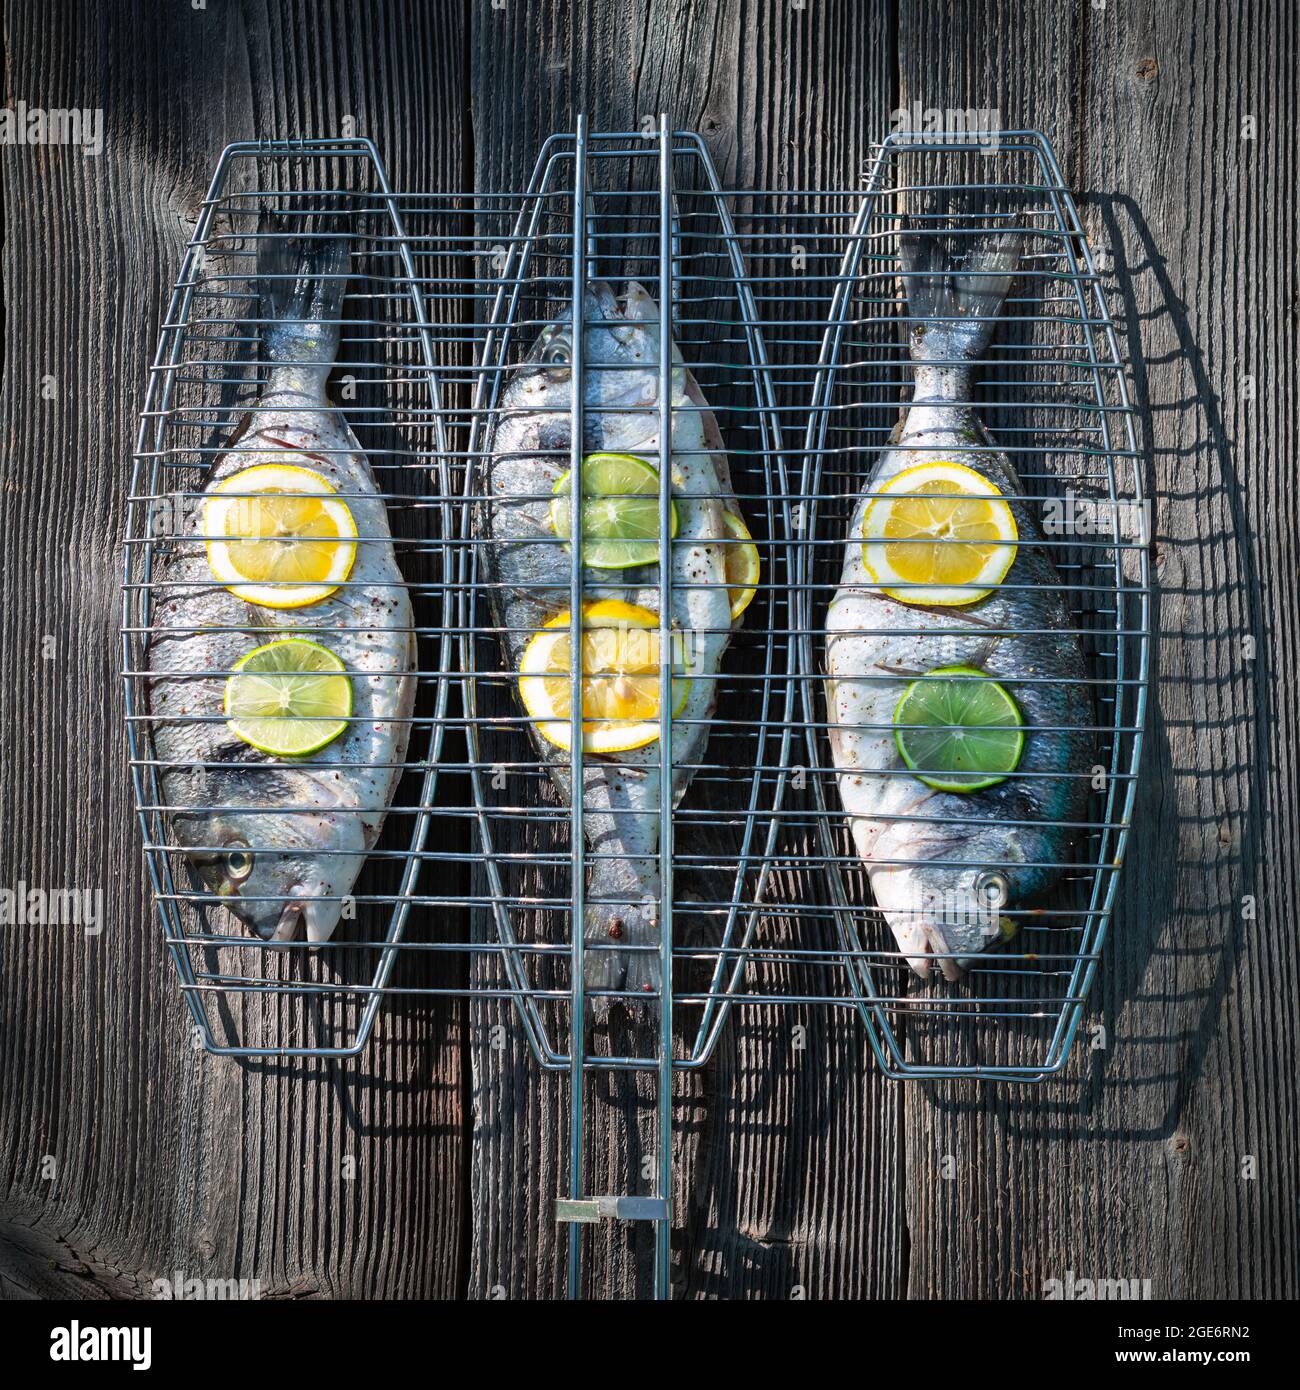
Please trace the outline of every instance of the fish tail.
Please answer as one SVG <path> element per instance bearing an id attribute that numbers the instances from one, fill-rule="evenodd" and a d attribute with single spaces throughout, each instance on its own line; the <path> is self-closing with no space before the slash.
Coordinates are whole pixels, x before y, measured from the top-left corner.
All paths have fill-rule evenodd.
<path id="1" fill-rule="evenodd" d="M 349 277 L 351 240 L 327 214 L 310 212 L 290 218 L 284 213 L 265 212 L 258 225 L 257 272 L 264 347 L 269 361 L 332 364 L 337 355 L 343 303 Z"/>
<path id="2" fill-rule="evenodd" d="M 939 356 L 978 357 L 988 345 L 1020 259 L 1024 238 L 1020 232 L 1002 232 L 978 241 L 959 260 L 949 259 L 939 236 L 910 231 L 900 236 L 900 257 L 910 316 L 915 320 L 934 321 L 914 323 L 911 341 L 913 358 L 919 361 Z M 952 352 L 935 353 L 935 338 L 945 338 Z"/>

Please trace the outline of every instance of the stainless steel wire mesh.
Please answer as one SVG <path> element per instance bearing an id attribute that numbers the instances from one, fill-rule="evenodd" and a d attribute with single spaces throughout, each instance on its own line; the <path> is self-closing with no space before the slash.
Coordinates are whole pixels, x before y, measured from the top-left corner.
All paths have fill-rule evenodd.
<path id="1" fill-rule="evenodd" d="M 600 1069 L 656 1072 L 666 1137 L 672 1070 L 704 1065 L 735 1007 L 844 1008 L 860 1014 L 878 1061 L 891 1076 L 1040 1079 L 1065 1065 L 1108 927 L 1133 802 L 1148 675 L 1148 582 L 1140 458 L 1118 345 L 1079 216 L 1046 140 L 1028 131 L 954 141 L 894 135 L 877 150 L 862 189 L 725 191 L 699 138 L 661 125 L 656 133 L 562 134 L 545 143 L 528 189 L 495 193 L 392 191 L 372 147 L 353 140 L 231 147 L 222 158 L 181 269 L 151 373 L 132 477 L 122 615 L 130 753 L 149 872 L 185 998 L 205 1047 L 244 1054 L 338 1055 L 364 1046 L 385 997 L 452 995 L 512 1001 L 539 1065 L 575 1078 L 574 1154 L 582 1147 L 581 1077 Z M 1015 226 L 1027 234 L 1021 272 L 974 377 L 975 405 L 1024 480 L 1026 504 L 1044 510 L 1067 499 L 1074 518 L 1046 535 L 1085 650 L 1096 697 L 1099 776 L 1054 897 L 1021 911 L 1017 940 L 986 952 L 959 984 L 913 978 L 877 910 L 847 830 L 829 753 L 822 658 L 826 608 L 836 585 L 851 511 L 911 389 L 898 246 L 903 229 L 956 241 Z M 247 937 L 193 881 L 170 833 L 151 737 L 144 650 L 159 557 L 180 541 L 176 520 L 261 382 L 250 240 L 263 207 L 329 213 L 344 220 L 356 246 L 333 391 L 379 478 L 416 617 L 419 691 L 412 742 L 383 836 L 355 889 L 356 913 L 324 948 Z M 590 278 L 642 282 L 665 309 L 674 340 L 720 425 L 738 501 L 762 558 L 756 596 L 724 657 L 707 746 L 680 805 L 662 815 L 660 921 L 666 990 L 656 1027 L 589 1034 L 584 1027 L 582 888 L 592 861 L 577 807 L 563 803 L 533 742 L 491 610 L 492 575 L 484 559 L 484 482 L 504 386 L 546 326 L 564 319 Z M 446 970 L 412 979 L 395 966 L 411 953 L 443 958 Z M 662 413 L 661 477 L 669 477 L 670 418 L 661 391 L 647 408 Z M 579 613 L 583 591 L 579 543 L 564 607 Z M 578 462 L 585 406 L 577 389 L 568 450 Z M 666 492 L 660 505 L 660 557 L 672 555 Z M 672 744 L 667 699 L 660 702 L 661 746 Z M 667 1232 L 665 1205 L 647 1213 Z M 569 1196 L 583 1198 L 578 1162 Z"/>
<path id="2" fill-rule="evenodd" d="M 808 508 L 797 608 L 809 765 L 821 859 L 831 884 L 838 934 L 857 966 L 844 973 L 880 1063 L 891 1076 L 1038 1080 L 1064 1066 L 1108 927 L 1132 811 L 1144 719 L 1148 668 L 1148 510 L 1124 368 L 1087 238 L 1047 140 L 1033 132 L 1003 132 L 988 141 L 899 134 L 886 141 L 873 160 L 863 195 L 838 205 L 853 213 L 823 265 L 831 306 L 810 393 L 803 489 Z M 1060 826 L 1069 845 L 1060 886 L 1042 902 L 1017 904 L 1004 913 L 1019 929 L 1012 944 L 977 956 L 960 985 L 914 980 L 872 900 L 839 804 L 828 745 L 825 691 L 817 644 L 838 579 L 845 534 L 872 461 L 889 445 L 899 403 L 911 395 L 910 318 L 900 280 L 900 238 L 904 233 L 961 250 L 1008 230 L 1024 236 L 1018 272 L 991 344 L 973 365 L 973 401 L 997 445 L 971 444 L 972 458 L 998 449 L 1012 460 L 1026 492 L 1018 498 L 1037 520 L 1085 652 L 1096 712 L 1096 761 L 1069 774 L 1088 781 L 1092 793 L 1085 818 Z M 981 824 L 978 797 L 955 830 Z M 1059 680 L 1048 671 L 1029 680 Z"/>
<path id="3" fill-rule="evenodd" d="M 677 1065 L 698 1066 L 707 1058 L 740 985 L 742 964 L 763 912 L 775 854 L 793 728 L 794 690 L 790 618 L 789 501 L 796 485 L 788 472 L 756 305 L 741 248 L 702 145 L 690 136 L 674 135 L 665 240 L 660 237 L 663 159 L 655 141 L 616 135 L 548 141 L 529 191 L 478 209 L 478 243 L 497 249 L 501 273 L 474 290 L 485 311 L 467 415 L 452 426 L 468 438 L 460 616 L 468 765 L 475 791 L 477 857 L 498 940 L 508 945 L 501 962 L 535 1052 L 544 1067 L 565 1068 L 573 1062 L 563 1035 L 571 1030 L 574 1005 L 570 947 L 581 910 L 572 888 L 594 856 L 571 825 L 572 807 L 558 804 L 528 730 L 488 607 L 492 583 L 483 564 L 484 471 L 491 452 L 500 386 L 548 324 L 573 303 L 575 253 L 581 280 L 637 281 L 670 310 L 674 339 L 725 435 L 736 499 L 757 541 L 763 568 L 755 599 L 727 652 L 705 757 L 690 764 L 691 788 L 673 816 L 671 857 L 664 864 L 689 885 L 683 896 L 667 896 L 660 913 L 671 917 L 676 1019 L 688 1044 Z M 592 1068 L 657 1066 L 654 1055 L 589 1055 Z M 502 839 L 521 818 L 529 824 L 526 853 L 503 854 Z M 556 603 L 575 613 L 582 598 L 576 582 Z M 665 557 L 672 551 L 663 513 L 659 540 Z M 676 404 L 678 419 L 694 407 Z"/>
<path id="4" fill-rule="evenodd" d="M 129 750 L 147 866 L 169 945 L 199 1037 L 208 1050 L 246 1055 L 349 1055 L 365 1045 L 403 945 L 426 861 L 451 857 L 429 835 L 439 779 L 452 656 L 445 548 L 450 535 L 443 425 L 431 371 L 434 349 L 399 209 L 373 148 L 364 140 L 232 145 L 222 156 L 186 252 L 162 328 L 141 419 L 128 498 L 122 636 Z M 242 419 L 255 413 L 268 370 L 260 352 L 257 260 L 261 217 L 270 208 L 287 222 L 312 220 L 350 238 L 352 263 L 330 408 L 345 412 L 387 505 L 399 565 L 416 605 L 419 691 L 406 758 L 383 834 L 343 909 L 344 923 L 331 946 L 316 952 L 304 942 L 267 942 L 247 934 L 194 877 L 176 844 L 161 778 L 170 764 L 156 749 L 148 667 L 149 638 L 157 631 L 158 565 L 177 548 L 205 543 L 186 522 L 197 508 L 209 465 L 232 448 Z M 220 716 L 197 709 L 183 719 L 196 724 Z M 255 791 L 247 803 L 226 808 L 234 816 L 255 808 Z M 261 632 L 250 604 L 249 639 Z"/>

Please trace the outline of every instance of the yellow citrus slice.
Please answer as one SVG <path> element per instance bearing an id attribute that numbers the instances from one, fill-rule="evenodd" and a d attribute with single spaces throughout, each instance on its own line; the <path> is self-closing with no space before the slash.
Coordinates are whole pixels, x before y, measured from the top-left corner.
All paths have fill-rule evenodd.
<path id="1" fill-rule="evenodd" d="M 761 574 L 761 562 L 757 546 L 753 544 L 751 535 L 742 517 L 728 510 L 722 514 L 730 543 L 725 546 L 725 574 L 729 588 L 730 612 L 733 622 L 741 615 L 754 599 Z"/>
<path id="2" fill-rule="evenodd" d="M 261 606 L 280 609 L 301 607 L 324 600 L 347 578 L 355 561 L 357 528 L 350 509 L 323 475 L 307 468 L 279 463 L 253 466 L 227 477 L 205 500 L 202 527 L 207 540 L 208 561 L 214 577 L 238 597 Z"/>
<path id="3" fill-rule="evenodd" d="M 582 707 L 584 752 L 606 754 L 628 751 L 648 745 L 659 737 L 659 615 L 642 607 L 613 599 L 584 603 L 582 611 Z M 564 751 L 571 747 L 571 614 L 566 610 L 531 638 L 520 665 L 520 695 L 525 708 L 543 737 Z M 675 718 L 685 705 L 690 682 L 685 676 L 673 676 Z"/>
<path id="4" fill-rule="evenodd" d="M 892 597 L 903 603 L 951 606 L 967 605 L 982 599 L 1002 582 L 1016 557 L 1018 532 L 1013 514 L 997 486 L 983 474 L 964 465 L 946 461 L 934 461 L 907 468 L 889 480 L 867 507 L 862 526 L 864 566 L 870 578 Z"/>

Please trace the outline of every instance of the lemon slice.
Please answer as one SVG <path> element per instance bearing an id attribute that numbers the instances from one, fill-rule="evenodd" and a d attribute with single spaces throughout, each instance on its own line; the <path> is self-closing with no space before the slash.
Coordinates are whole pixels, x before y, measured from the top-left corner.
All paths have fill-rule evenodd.
<path id="1" fill-rule="evenodd" d="M 730 614 L 733 621 L 741 615 L 754 599 L 761 574 L 761 562 L 757 546 L 753 544 L 751 535 L 742 517 L 735 513 L 727 511 L 722 514 L 728 537 L 734 542 L 725 546 L 725 576 L 729 586 Z"/>
<path id="2" fill-rule="evenodd" d="M 351 511 L 326 478 L 312 470 L 286 463 L 251 466 L 225 479 L 205 501 L 202 524 L 209 564 L 215 578 L 239 598 L 261 606 L 282 609 L 306 606 L 328 598 L 349 575 L 355 559 L 357 529 Z"/>
<path id="3" fill-rule="evenodd" d="M 256 648 L 239 661 L 225 683 L 224 709 L 232 733 L 259 750 L 277 756 L 300 756 L 319 751 L 346 730 L 352 709 L 352 689 L 345 665 L 336 654 L 316 643 L 300 638 L 288 638 Z"/>
<path id="4" fill-rule="evenodd" d="M 956 462 L 934 461 L 907 468 L 888 481 L 867 508 L 862 525 L 864 566 L 870 578 L 890 596 L 903 603 L 954 606 L 969 605 L 987 596 L 1004 579 L 1016 556 L 1018 535 L 1015 519 L 997 486 L 983 474 Z"/>
<path id="5" fill-rule="evenodd" d="M 583 751 L 606 755 L 647 746 L 659 737 L 659 617 L 653 611 L 615 599 L 584 603 L 582 613 Z M 520 695 L 525 708 L 544 738 L 564 751 L 571 747 L 571 614 L 566 610 L 531 638 L 520 665 Z M 688 678 L 673 676 L 674 718 L 684 707 L 690 683 Z"/>

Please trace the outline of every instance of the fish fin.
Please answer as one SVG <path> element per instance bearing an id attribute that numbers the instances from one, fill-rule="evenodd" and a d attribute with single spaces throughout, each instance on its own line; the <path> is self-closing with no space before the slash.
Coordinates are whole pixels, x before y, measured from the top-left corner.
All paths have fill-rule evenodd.
<path id="1" fill-rule="evenodd" d="M 292 219 L 268 209 L 259 220 L 256 268 L 261 318 L 268 321 L 261 330 L 268 360 L 332 362 L 336 355 L 343 303 L 349 278 L 351 240 L 341 229 L 337 219 L 314 211 Z"/>
<path id="2" fill-rule="evenodd" d="M 661 975 L 660 958 L 656 951 L 628 952 L 625 980 L 625 988 L 631 995 L 647 995 L 647 1001 L 652 1003 L 659 993 Z M 645 930 L 633 934 L 629 939 L 629 944 L 634 945 L 659 947 L 659 932 L 652 920 Z"/>
<path id="3" fill-rule="evenodd" d="M 873 664 L 875 669 L 883 671 L 889 674 L 909 679 L 915 679 L 927 674 L 924 670 L 917 668 L 907 668 L 884 662 L 877 662 Z"/>
<path id="4" fill-rule="evenodd" d="M 216 423 L 208 433 L 203 447 L 212 460 L 208 467 L 208 478 L 215 478 L 229 471 L 237 471 L 242 463 L 242 459 L 228 457 L 244 438 L 251 433 L 253 426 L 253 412 L 244 409 L 228 430 L 225 422 Z"/>
<path id="5" fill-rule="evenodd" d="M 594 812 L 587 830 L 594 857 L 589 861 L 584 918 L 584 940 L 589 948 L 584 955 L 584 986 L 589 990 L 611 990 L 656 996 L 659 990 L 659 956 L 655 949 L 626 950 L 621 947 L 656 948 L 659 942 L 658 900 L 659 880 L 657 853 L 634 828 L 620 822 L 620 818 Z"/>
<path id="6" fill-rule="evenodd" d="M 929 333 L 948 335 L 960 355 L 976 358 L 987 345 L 1013 279 L 1022 251 L 1024 238 L 1020 232 L 1001 232 L 981 241 L 959 260 L 949 260 L 939 236 L 910 231 L 900 236 L 900 257 L 909 313 L 913 318 L 938 322 L 915 324 L 912 336 L 913 356 L 923 358 L 933 355 L 924 343 Z"/>
<path id="7" fill-rule="evenodd" d="M 587 325 L 621 321 L 625 317 L 620 307 L 620 297 L 612 285 L 605 281 L 592 279 L 587 283 L 584 299 L 583 317 Z"/>
<path id="8" fill-rule="evenodd" d="M 655 297 L 638 281 L 630 280 L 624 283 L 622 294 L 616 296 L 616 302 L 619 307 L 620 316 L 630 321 L 658 320 L 659 310 Z"/>
<path id="9" fill-rule="evenodd" d="M 585 916 L 585 943 L 599 948 L 584 953 L 584 983 L 588 990 L 615 990 L 655 996 L 659 988 L 659 957 L 655 951 L 610 949 L 620 944 L 635 947 L 658 946 L 657 912 L 652 905 L 628 902 L 594 902 L 587 905 Z M 593 872 L 591 886 L 600 887 L 598 876 Z"/>

